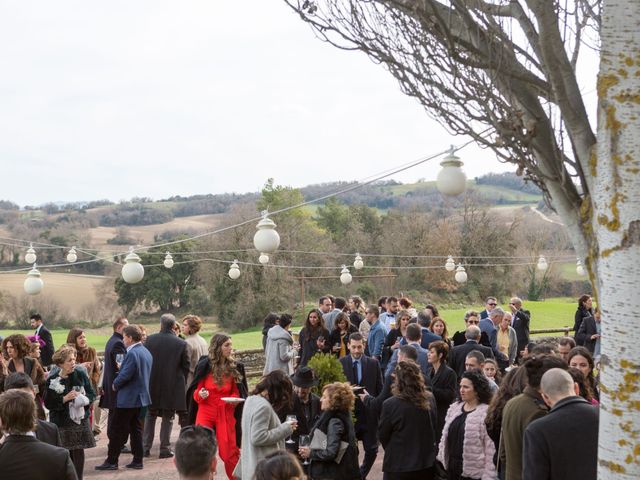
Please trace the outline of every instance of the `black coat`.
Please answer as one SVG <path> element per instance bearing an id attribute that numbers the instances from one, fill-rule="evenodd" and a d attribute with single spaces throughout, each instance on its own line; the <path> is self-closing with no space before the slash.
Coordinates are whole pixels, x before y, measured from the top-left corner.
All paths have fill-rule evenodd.
<path id="1" fill-rule="evenodd" d="M 189 425 L 194 425 L 198 410 L 198 404 L 194 399 L 194 393 L 199 382 L 211 373 L 211 368 L 209 358 L 206 354 L 199 359 L 194 371 L 194 378 L 192 382 L 188 387 L 186 394 L 186 402 L 188 410 L 187 420 Z M 248 396 L 248 386 L 244 366 L 241 362 L 236 362 L 236 368 L 240 376 L 240 381 L 236 383 L 240 397 L 246 399 Z M 235 406 L 234 416 L 236 420 L 236 444 L 240 448 L 242 438 L 241 423 L 243 407 L 243 402 Z"/>
<path id="2" fill-rule="evenodd" d="M 330 332 L 325 328 L 320 328 L 314 332 L 316 333 L 311 332 L 305 327 L 299 332 L 299 343 L 301 347 L 299 366 L 306 366 L 309 360 L 319 351 L 326 353 L 330 351 L 329 342 Z M 317 345 L 317 341 L 320 336 L 325 337 L 325 347 L 321 351 Z"/>
<path id="3" fill-rule="evenodd" d="M 35 433 L 37 439 L 45 443 L 49 444 L 53 446 L 61 446 L 61 440 L 58 427 L 56 424 L 46 421 L 38 419 L 37 422 L 37 427 Z"/>
<path id="4" fill-rule="evenodd" d="M 328 349 L 338 358 L 339 352 L 333 352 L 333 347 L 337 344 L 341 342 L 345 345 L 345 351 L 347 355 L 349 354 L 348 345 L 349 336 L 353 333 L 357 332 L 356 327 L 350 325 L 347 334 L 343 337 L 341 337 L 341 331 L 338 329 L 333 329 L 330 334 L 327 343 Z"/>
<path id="5" fill-rule="evenodd" d="M 518 352 L 522 351 L 529 342 L 530 336 L 530 319 L 531 315 L 529 311 L 523 309 L 519 309 L 513 316 L 512 328 L 515 330 L 517 338 L 518 348 Z"/>
<path id="6" fill-rule="evenodd" d="M 437 408 L 437 420 L 434 426 L 438 443 L 439 442 L 445 422 L 445 417 L 450 405 L 455 401 L 458 389 L 458 379 L 455 371 L 445 364 L 441 364 L 437 371 L 431 370 L 432 391 L 434 395 Z"/>
<path id="7" fill-rule="evenodd" d="M 465 344 L 467 340 L 465 336 L 465 331 L 457 331 L 451 338 L 452 343 L 453 341 L 453 346 L 457 346 Z M 481 334 L 480 341 L 479 343 L 487 347 L 491 347 L 490 341 L 487 333 L 483 331 Z"/>
<path id="8" fill-rule="evenodd" d="M 592 316 L 588 316 L 583 318 L 582 322 L 575 337 L 576 344 L 585 346 L 589 350 L 592 355 L 595 349 L 595 345 L 597 340 L 592 340 L 591 336 L 598 333 L 595 318 Z"/>
<path id="9" fill-rule="evenodd" d="M 296 429 L 291 436 L 295 444 L 285 443 L 285 447 L 293 454 L 298 455 L 298 444 L 300 435 L 309 435 L 313 426 L 315 425 L 321 413 L 321 406 L 320 397 L 311 393 L 309 401 L 310 415 L 308 422 L 305 414 L 304 406 L 296 394 L 293 395 L 293 405 L 289 408 L 284 408 L 276 413 L 283 424 L 286 420 L 287 415 L 295 415 L 297 419 L 298 424 Z"/>
<path id="10" fill-rule="evenodd" d="M 370 395 L 377 396 L 382 390 L 383 383 L 382 376 L 382 372 L 380 368 L 379 363 L 376 359 L 363 355 L 360 359 L 362 372 L 360 385 L 364 387 Z M 338 360 L 342 365 L 344 373 L 348 381 L 353 385 L 357 384 L 353 374 L 353 360 L 350 354 Z"/>
<path id="11" fill-rule="evenodd" d="M 47 326 L 42 325 L 39 332 L 38 336 L 46 343 L 40 350 L 41 356 L 41 361 L 43 366 L 48 367 L 53 363 L 52 359 L 55 349 L 53 342 L 52 336 L 50 332 L 46 327 Z"/>
<path id="12" fill-rule="evenodd" d="M 454 370 L 458 377 L 461 377 L 465 370 L 465 360 L 468 353 L 475 350 L 482 352 L 485 358 L 495 358 L 491 348 L 479 344 L 475 341 L 469 340 L 465 344 L 454 347 L 450 353 L 448 359 L 449 366 Z"/>
<path id="13" fill-rule="evenodd" d="M 24 435 L 9 435 L 0 447 L 0 476 L 4 479 L 57 480 L 77 480 L 76 472 L 67 449 L 56 447 L 40 441 L 36 437 Z"/>
<path id="14" fill-rule="evenodd" d="M 350 412 L 345 412 L 328 410 L 322 413 L 312 430 L 311 440 L 318 429 L 327 435 L 326 449 L 312 449 L 310 454 L 311 464 L 309 468 L 310 477 L 314 480 L 361 480 L 358 459 L 358 453 L 357 442 Z M 348 446 L 339 464 L 334 461 L 339 450 L 342 441 L 347 442 Z"/>
<path id="15" fill-rule="evenodd" d="M 577 310 L 575 314 L 573 332 L 574 330 L 574 336 L 577 334 L 584 318 L 589 317 L 593 317 L 594 313 L 593 309 L 588 309 L 584 307 L 580 306 Z M 582 344 L 578 343 L 576 338 L 577 346 Z"/>
<path id="16" fill-rule="evenodd" d="M 431 410 L 421 409 L 405 400 L 394 396 L 388 399 L 383 403 L 378 430 L 378 436 L 384 448 L 383 472 L 416 472 L 430 468 L 434 463 L 437 450 L 436 438 L 433 426 L 436 421 L 436 406 L 431 396 Z"/>
<path id="17" fill-rule="evenodd" d="M 559 401 L 546 416 L 530 423 L 524 432 L 523 471 L 523 480 L 595 480 L 597 475 L 598 419 L 598 409 L 582 398 L 573 396 Z"/>
<path id="18" fill-rule="evenodd" d="M 168 330 L 159 333 L 150 335 L 145 342 L 145 346 L 151 354 L 153 359 L 149 387 L 151 398 L 150 408 L 155 409 L 182 411 L 186 410 L 185 396 L 186 392 L 186 380 L 189 372 L 190 364 L 189 353 L 187 343 Z"/>
<path id="19" fill-rule="evenodd" d="M 108 341 L 105 347 L 104 362 L 103 379 L 101 387 L 102 389 L 99 405 L 101 408 L 110 409 L 116 409 L 117 393 L 113 390 L 112 386 L 118 371 L 116 363 L 116 354 L 126 354 L 126 348 L 124 344 L 122 335 L 114 332 Z"/>

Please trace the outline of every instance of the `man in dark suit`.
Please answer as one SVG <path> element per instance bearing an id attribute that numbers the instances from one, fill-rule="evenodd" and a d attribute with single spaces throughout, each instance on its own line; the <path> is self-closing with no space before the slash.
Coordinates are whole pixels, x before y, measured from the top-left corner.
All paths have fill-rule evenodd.
<path id="1" fill-rule="evenodd" d="M 524 433 L 523 466 L 523 480 L 537 480 L 541 479 L 558 480 L 574 480 L 593 479 L 597 478 L 598 440 L 598 409 L 579 396 L 579 387 L 574 382 L 569 373 L 559 368 L 553 368 L 543 374 L 540 385 L 543 399 L 551 409 L 547 415 L 530 423 Z"/>
<path id="2" fill-rule="evenodd" d="M 104 356 L 103 379 L 102 384 L 99 388 L 100 399 L 99 404 L 100 408 L 107 409 L 110 411 L 116 408 L 117 393 L 112 389 L 112 385 L 118 372 L 119 366 L 116 361 L 118 355 L 126 355 L 126 348 L 123 339 L 122 330 L 128 326 L 128 320 L 124 317 L 118 317 L 113 324 L 113 333 L 106 344 Z M 109 415 L 107 431 L 108 435 L 112 421 L 113 415 Z"/>
<path id="3" fill-rule="evenodd" d="M 360 332 L 350 334 L 348 345 L 350 354 L 340 359 L 347 380 L 353 385 L 363 386 L 370 395 L 375 397 L 381 392 L 383 385 L 380 366 L 377 360 L 364 355 L 364 341 Z M 378 453 L 377 424 L 377 414 L 374 410 L 365 408 L 361 400 L 357 398 L 355 408 L 356 419 L 355 428 L 357 438 L 363 442 L 364 458 L 360 470 L 361 478 L 365 479 L 374 463 Z"/>
<path id="4" fill-rule="evenodd" d="M 35 428 L 36 406 L 32 395 L 19 389 L 13 389 L 0 395 L 0 425 L 7 436 L 0 449 L 0 476 L 4 479 L 55 480 L 77 480 L 77 475 L 69 454 L 68 450 L 45 443 L 37 439 L 33 433 Z"/>
<path id="5" fill-rule="evenodd" d="M 480 351 L 486 358 L 494 358 L 491 348 L 483 346 L 478 343 L 481 334 L 479 326 L 474 325 L 470 325 L 465 332 L 465 336 L 467 340 L 465 344 L 457 346 L 452 349 L 448 359 L 449 365 L 456 373 L 459 379 L 465 371 L 465 360 L 468 353 L 474 350 Z"/>
<path id="6" fill-rule="evenodd" d="M 406 341 L 400 342 L 411 346 L 417 351 L 417 358 L 416 362 L 420 367 L 423 375 L 428 386 L 430 386 L 429 375 L 431 368 L 430 364 L 428 362 L 428 350 L 423 348 L 421 345 L 421 327 L 417 324 L 408 324 L 406 331 Z M 399 349 L 396 349 L 391 358 L 385 372 L 385 376 L 390 375 L 394 370 L 398 362 Z"/>
<path id="7" fill-rule="evenodd" d="M 488 318 L 491 312 L 497 305 L 497 299 L 494 297 L 487 297 L 485 304 L 485 310 L 483 310 L 480 314 L 480 320 Z"/>
<path id="8" fill-rule="evenodd" d="M 35 400 L 36 394 L 32 380 L 29 376 L 23 372 L 15 372 L 8 375 L 4 382 L 4 391 L 15 390 L 20 390 L 25 392 L 32 396 L 35 405 Z M 62 446 L 58 426 L 53 423 L 43 420 L 37 419 L 37 423 L 35 433 L 37 439 L 48 444 L 59 447 Z"/>
<path id="9" fill-rule="evenodd" d="M 118 470 L 118 459 L 122 448 L 128 436 L 130 436 L 133 460 L 126 468 L 143 469 L 143 456 L 141 410 L 151 404 L 149 381 L 153 360 L 150 353 L 141 342 L 142 334 L 138 326 L 128 326 L 123 329 L 123 338 L 127 351 L 119 371 L 112 385 L 112 389 L 117 392 L 116 408 L 109 414 L 113 416 L 108 433 L 109 440 L 107 458 L 103 464 L 96 466 L 96 470 Z"/>
<path id="10" fill-rule="evenodd" d="M 511 327 L 515 330 L 518 344 L 517 351 L 518 351 L 517 358 L 520 358 L 520 353 L 529 342 L 530 336 L 530 312 L 524 309 L 523 308 L 521 299 L 517 297 L 512 297 L 509 304 L 512 314 L 512 320 Z"/>
<path id="11" fill-rule="evenodd" d="M 143 442 L 145 456 L 149 456 L 154 438 L 156 420 L 159 415 L 162 419 L 160 431 L 160 447 L 159 458 L 172 458 L 174 454 L 171 449 L 170 436 L 176 412 L 186 412 L 186 380 L 189 374 L 190 362 L 190 357 L 187 343 L 175 335 L 176 318 L 171 314 L 163 314 L 160 319 L 160 332 L 149 336 L 144 344 L 152 355 L 153 361 L 149 386 L 151 397 L 151 404 L 145 419 Z"/>
<path id="12" fill-rule="evenodd" d="M 52 365 L 52 357 L 55 350 L 51 333 L 44 325 L 40 314 L 37 313 L 30 316 L 31 327 L 35 329 L 34 334 L 42 340 L 46 344 L 41 347 L 41 363 L 46 368 Z"/>

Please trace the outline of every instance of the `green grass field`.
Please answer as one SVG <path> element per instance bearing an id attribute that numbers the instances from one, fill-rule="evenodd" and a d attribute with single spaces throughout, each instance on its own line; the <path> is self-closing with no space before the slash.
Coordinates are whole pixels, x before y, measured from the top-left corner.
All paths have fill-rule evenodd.
<path id="1" fill-rule="evenodd" d="M 531 311 L 532 316 L 531 325 L 531 330 L 560 328 L 573 326 L 574 316 L 577 306 L 576 300 L 572 298 L 555 298 L 544 301 L 534 302 L 525 302 L 525 308 Z M 261 325 L 241 332 L 237 332 L 232 335 L 233 345 L 236 350 L 256 349 L 261 347 Z M 471 308 L 443 308 L 440 313 L 447 323 L 450 334 L 463 329 L 464 325 L 463 318 L 465 312 Z M 106 343 L 111 334 L 108 326 L 98 329 L 86 329 L 89 344 L 99 351 L 103 351 Z M 66 341 L 68 330 L 52 330 L 54 345 L 58 346 Z M 206 323 L 201 334 L 208 341 L 215 332 L 220 330 L 214 325 Z M 4 337 L 12 333 L 21 333 L 30 336 L 34 330 L 1 330 L 0 335 Z M 156 333 L 159 325 L 153 324 L 145 325 L 149 334 Z M 471 307 L 478 311 L 483 310 L 481 304 Z M 293 328 L 294 332 L 299 330 L 300 326 L 298 321 L 298 325 Z M 508 310 L 508 305 L 502 305 L 503 309 Z"/>

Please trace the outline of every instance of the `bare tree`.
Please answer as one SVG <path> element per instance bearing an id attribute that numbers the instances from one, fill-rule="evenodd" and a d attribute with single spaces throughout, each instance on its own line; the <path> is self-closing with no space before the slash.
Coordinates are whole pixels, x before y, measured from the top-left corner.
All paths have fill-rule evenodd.
<path id="1" fill-rule="evenodd" d="M 567 226 L 573 243 L 589 272 L 603 314 L 602 408 L 599 447 L 599 478 L 638 478 L 640 471 L 638 448 L 640 389 L 636 386 L 640 377 L 640 335 L 634 323 L 640 304 L 636 292 L 640 277 L 640 174 L 640 100 L 640 1 L 607 0 L 601 13 L 601 0 L 325 0 L 285 0 L 314 30 L 320 38 L 340 48 L 360 50 L 385 67 L 398 80 L 404 93 L 416 98 L 430 114 L 454 133 L 472 136 L 479 145 L 492 149 L 500 158 L 517 166 L 517 172 L 536 183 Z M 577 73 L 589 50 L 600 55 L 597 134 L 589 120 Z"/>

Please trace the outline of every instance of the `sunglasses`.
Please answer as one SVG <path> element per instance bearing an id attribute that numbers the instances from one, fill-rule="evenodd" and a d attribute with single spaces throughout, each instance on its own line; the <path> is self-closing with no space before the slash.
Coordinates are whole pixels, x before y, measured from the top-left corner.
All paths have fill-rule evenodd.
<path id="1" fill-rule="evenodd" d="M 179 435 L 180 436 L 187 432 L 202 432 L 206 433 L 209 438 L 213 441 L 215 441 L 215 435 L 214 430 L 208 427 L 200 425 L 190 425 L 181 428 Z"/>
<path id="2" fill-rule="evenodd" d="M 488 303 L 489 306 L 497 306 L 497 303 Z"/>
<path id="3" fill-rule="evenodd" d="M 479 321 L 477 320 L 469 320 L 468 322 L 469 324 L 473 324 L 478 325 L 479 323 Z"/>

